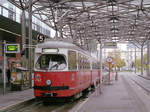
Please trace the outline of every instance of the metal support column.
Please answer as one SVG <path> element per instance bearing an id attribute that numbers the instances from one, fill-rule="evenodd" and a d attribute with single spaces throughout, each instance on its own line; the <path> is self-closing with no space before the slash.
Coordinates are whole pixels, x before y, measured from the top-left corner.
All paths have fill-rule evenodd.
<path id="1" fill-rule="evenodd" d="M 58 33 L 59 35 L 58 30 L 58 25 L 57 27 L 58 18 L 58 11 L 57 10 L 59 9 L 56 9 L 55 13 L 54 14 L 55 18 L 54 16 L 55 20 L 54 18 L 55 23 L 54 21 L 56 33 L 55 35 L 57 40 L 59 37 Z"/>
<path id="2" fill-rule="evenodd" d="M 141 75 L 143 75 L 143 46 L 141 46 Z"/>
<path id="3" fill-rule="evenodd" d="M 130 65 L 130 67 L 131 65 L 130 70 L 133 71 L 133 56 L 132 52 L 133 54 L 132 49 L 131 47 L 130 54 L 130 62 L 131 60 Z"/>
<path id="4" fill-rule="evenodd" d="M 148 41 L 147 50 L 147 76 L 150 76 L 150 41 Z"/>
<path id="5" fill-rule="evenodd" d="M 102 42 L 100 42 L 100 55 L 99 53 L 100 59 L 100 81 L 102 84 Z"/>
<path id="6" fill-rule="evenodd" d="M 22 19 L 21 23 L 22 27 L 21 25 L 22 29 L 22 50 L 26 49 L 24 47 L 24 46 L 26 42 L 26 31 L 25 18 L 25 10 L 22 10 L 22 18 L 20 19 Z M 22 66 L 25 67 L 26 67 L 26 63 L 25 65 L 26 61 L 26 58 L 25 53 L 22 58 Z"/>
<path id="7" fill-rule="evenodd" d="M 30 83 L 30 87 L 32 87 L 32 63 L 33 65 L 32 59 L 32 55 L 33 57 L 32 52 L 32 47 L 31 49 L 32 43 L 32 0 L 30 0 L 29 3 L 29 55 L 28 59 L 29 57 L 28 61 L 29 73 L 30 74 L 29 79 Z"/>
<path id="8" fill-rule="evenodd" d="M 4 49 L 3 53 L 4 51 L 3 58 L 3 96 L 6 92 L 6 41 L 4 40 L 3 44 L 4 46 L 4 47 L 3 51 Z"/>
<path id="9" fill-rule="evenodd" d="M 103 47 L 104 51 L 104 59 L 106 59 L 106 49 L 104 48 Z"/>
<path id="10" fill-rule="evenodd" d="M 136 46 L 135 49 L 135 74 L 136 72 L 136 59 L 137 61 L 136 56 Z"/>
<path id="11" fill-rule="evenodd" d="M 60 30 L 60 38 L 63 38 L 63 27 L 61 25 Z"/>
<path id="12" fill-rule="evenodd" d="M 69 24 L 70 33 L 73 40 L 74 37 L 73 36 L 71 24 Z"/>
<path id="13" fill-rule="evenodd" d="M 129 67 L 130 69 L 129 58 L 129 48 L 127 48 L 128 54 L 127 52 L 128 62 L 127 60 L 128 66 L 128 70 L 130 70 Z"/>

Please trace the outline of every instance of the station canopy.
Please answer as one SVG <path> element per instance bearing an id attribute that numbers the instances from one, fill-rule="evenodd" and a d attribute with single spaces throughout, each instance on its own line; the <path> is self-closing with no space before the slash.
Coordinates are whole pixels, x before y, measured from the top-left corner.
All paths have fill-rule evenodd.
<path id="1" fill-rule="evenodd" d="M 142 44 L 148 40 L 149 40 L 150 36 L 150 0 L 8 0 L 12 3 L 21 9 L 24 10 L 28 11 L 29 5 L 32 4 L 32 15 L 36 16 L 38 18 L 49 26 L 56 30 L 59 34 L 61 38 L 71 38 L 76 41 L 80 40 L 84 42 L 85 43 L 89 40 L 94 40 L 94 39 L 102 41 L 104 41 L 108 40 L 116 42 L 137 42 Z M 29 2 L 32 1 L 32 3 Z"/>

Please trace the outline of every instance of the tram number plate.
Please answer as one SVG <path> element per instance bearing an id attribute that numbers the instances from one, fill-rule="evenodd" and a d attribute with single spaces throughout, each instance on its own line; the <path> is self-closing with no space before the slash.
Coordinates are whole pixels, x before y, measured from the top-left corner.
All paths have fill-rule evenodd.
<path id="1" fill-rule="evenodd" d="M 45 93 L 45 97 L 46 96 L 52 97 L 53 95 L 53 93 Z"/>

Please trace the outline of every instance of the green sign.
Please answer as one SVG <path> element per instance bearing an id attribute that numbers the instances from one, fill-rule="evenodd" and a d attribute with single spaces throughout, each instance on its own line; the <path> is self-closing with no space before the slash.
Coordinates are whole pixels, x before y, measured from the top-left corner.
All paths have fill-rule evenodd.
<path id="1" fill-rule="evenodd" d="M 117 48 L 117 43 L 115 42 L 104 42 L 104 48 Z"/>
<path id="2" fill-rule="evenodd" d="M 20 45 L 18 44 L 6 44 L 6 53 L 19 53 L 20 51 Z"/>

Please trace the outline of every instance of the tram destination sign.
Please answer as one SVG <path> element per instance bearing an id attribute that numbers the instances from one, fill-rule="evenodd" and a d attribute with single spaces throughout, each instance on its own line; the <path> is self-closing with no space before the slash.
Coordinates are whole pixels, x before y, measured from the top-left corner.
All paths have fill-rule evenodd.
<path id="1" fill-rule="evenodd" d="M 104 42 L 104 48 L 117 48 L 117 43 L 115 42 Z"/>
<path id="2" fill-rule="evenodd" d="M 18 44 L 6 44 L 6 53 L 20 53 L 20 45 Z"/>

